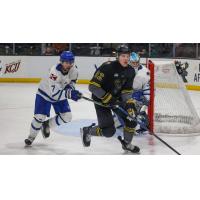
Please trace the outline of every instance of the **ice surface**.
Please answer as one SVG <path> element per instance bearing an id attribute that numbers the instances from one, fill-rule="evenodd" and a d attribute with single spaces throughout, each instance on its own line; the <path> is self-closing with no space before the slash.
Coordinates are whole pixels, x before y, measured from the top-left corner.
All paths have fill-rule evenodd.
<path id="1" fill-rule="evenodd" d="M 96 116 L 94 107 L 92 103 L 82 100 L 78 103 L 70 101 L 73 117 L 72 123 L 64 125 L 52 131 L 50 138 L 44 140 L 40 133 L 37 137 L 32 147 L 24 148 L 24 139 L 28 136 L 30 125 L 33 116 L 35 93 L 36 93 L 38 84 L 25 84 L 1 83 L 0 86 L 0 154 L 20 154 L 31 155 L 50 154 L 50 155 L 63 154 L 124 154 L 120 144 L 116 138 L 117 137 L 109 138 L 101 138 L 93 137 L 92 140 L 91 147 L 87 148 L 83 147 L 80 139 L 79 132 L 80 127 L 84 126 L 96 121 Z M 200 154 L 200 136 L 184 137 L 175 137 L 164 135 L 159 136 L 171 145 L 182 154 Z M 135 136 L 132 142 L 141 148 L 141 154 L 151 155 L 174 154 L 172 151 L 155 138 L 149 135 L 143 136 Z M 200 115 L 200 92 L 196 91 L 189 91 L 191 97 L 197 111 Z M 88 96 L 89 94 L 87 89 L 87 85 L 77 85 L 78 89 Z M 53 110 L 52 111 L 52 115 L 54 115 Z M 116 133 L 120 135 L 120 132 Z"/>

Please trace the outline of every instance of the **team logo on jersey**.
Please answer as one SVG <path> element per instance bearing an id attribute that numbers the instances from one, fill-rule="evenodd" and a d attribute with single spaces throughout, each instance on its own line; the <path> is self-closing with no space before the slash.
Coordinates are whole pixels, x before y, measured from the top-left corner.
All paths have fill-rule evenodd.
<path id="1" fill-rule="evenodd" d="M 50 75 L 50 80 L 51 78 L 54 82 L 55 81 L 57 80 L 57 76 L 53 74 Z"/>
<path id="2" fill-rule="evenodd" d="M 116 89 L 119 90 L 122 88 L 122 83 L 120 79 L 116 79 L 115 81 L 114 79 L 114 84 Z"/>

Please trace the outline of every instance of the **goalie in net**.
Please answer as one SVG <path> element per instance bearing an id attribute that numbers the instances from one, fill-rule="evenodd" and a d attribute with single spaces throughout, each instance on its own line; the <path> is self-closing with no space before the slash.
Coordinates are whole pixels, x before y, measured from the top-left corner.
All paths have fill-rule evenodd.
<path id="1" fill-rule="evenodd" d="M 144 66 L 140 64 L 138 55 L 132 52 L 130 60 L 130 64 L 135 68 L 136 74 L 133 86 L 134 90 L 133 97 L 136 101 L 138 118 L 143 122 L 144 126 L 148 127 L 150 132 L 160 133 L 164 133 L 172 135 L 180 135 L 185 136 L 196 135 L 200 133 L 200 119 L 196 111 L 189 94 L 183 81 L 178 72 L 174 62 L 172 61 L 156 61 L 152 62 L 150 59 L 147 63 L 148 69 Z M 115 117 L 115 125 L 118 129 L 123 126 L 123 122 Z M 136 128 L 136 133 L 146 133 L 146 131 L 138 124 Z"/>

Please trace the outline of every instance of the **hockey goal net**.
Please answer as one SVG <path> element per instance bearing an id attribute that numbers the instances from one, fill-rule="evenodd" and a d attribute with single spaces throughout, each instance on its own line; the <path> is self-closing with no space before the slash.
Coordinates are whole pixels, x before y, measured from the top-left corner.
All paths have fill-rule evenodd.
<path id="1" fill-rule="evenodd" d="M 196 111 L 189 94 L 181 78 L 177 72 L 176 68 L 173 62 L 163 61 L 153 61 L 149 60 L 148 65 L 150 72 L 151 79 L 150 80 L 150 103 L 148 112 L 150 123 L 150 130 L 156 133 L 166 133 L 176 135 L 187 135 L 196 134 L 200 133 L 200 119 Z"/>

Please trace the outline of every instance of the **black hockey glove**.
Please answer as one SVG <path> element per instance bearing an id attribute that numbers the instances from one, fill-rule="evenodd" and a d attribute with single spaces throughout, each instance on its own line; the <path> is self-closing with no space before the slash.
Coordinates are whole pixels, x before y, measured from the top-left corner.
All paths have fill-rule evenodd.
<path id="1" fill-rule="evenodd" d="M 102 103 L 105 104 L 109 105 L 110 107 L 114 108 L 118 106 L 122 106 L 120 101 L 119 101 L 109 93 L 107 93 L 100 99 L 102 99 Z"/>
<path id="2" fill-rule="evenodd" d="M 130 100 L 127 100 L 125 107 L 126 111 L 130 114 L 128 115 L 135 116 L 136 116 L 137 112 L 136 106 L 135 105 L 135 101 L 132 99 L 128 99 Z"/>

